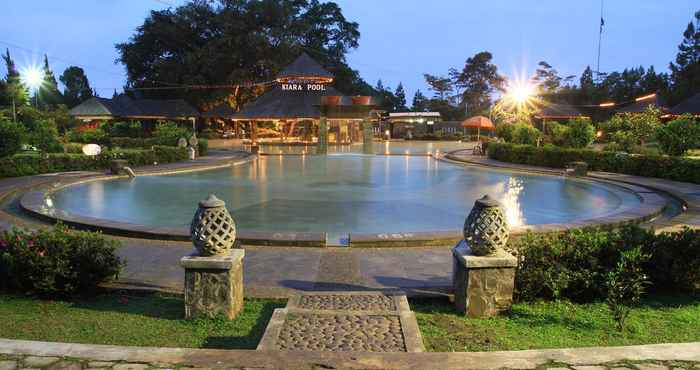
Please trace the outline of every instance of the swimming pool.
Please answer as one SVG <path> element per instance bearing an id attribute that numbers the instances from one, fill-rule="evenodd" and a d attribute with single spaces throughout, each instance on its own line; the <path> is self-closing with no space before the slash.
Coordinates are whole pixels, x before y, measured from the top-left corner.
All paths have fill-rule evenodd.
<path id="1" fill-rule="evenodd" d="M 476 199 L 487 193 L 503 202 L 510 226 L 564 223 L 605 216 L 638 206 L 641 200 L 632 192 L 616 186 L 581 179 L 531 174 L 462 166 L 440 161 L 428 156 L 383 156 L 348 153 L 323 156 L 262 156 L 249 164 L 210 171 L 92 182 L 67 187 L 50 195 L 53 208 L 80 216 L 157 227 L 180 227 L 189 223 L 199 201 L 212 192 L 225 201 L 240 229 L 248 231 L 353 233 L 410 232 L 461 229 L 465 218 Z"/>

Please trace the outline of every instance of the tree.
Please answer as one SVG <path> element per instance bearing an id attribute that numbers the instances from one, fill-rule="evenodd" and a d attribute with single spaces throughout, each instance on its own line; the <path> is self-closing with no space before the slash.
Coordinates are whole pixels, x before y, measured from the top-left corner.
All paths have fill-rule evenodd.
<path id="1" fill-rule="evenodd" d="M 38 102 L 43 109 L 55 109 L 58 105 L 63 103 L 63 98 L 61 92 L 59 91 L 56 79 L 49 65 L 48 56 L 45 54 L 43 70 L 43 81 L 41 85 L 35 93 L 39 96 Z"/>
<path id="2" fill-rule="evenodd" d="M 275 75 L 302 52 L 306 52 L 336 76 L 335 87 L 347 94 L 368 94 L 372 88 L 345 64 L 345 54 L 358 46 L 359 35 L 358 23 L 346 21 L 338 4 L 316 0 L 212 0 L 208 1 L 191 1 L 174 9 L 152 11 L 128 42 L 117 44 L 118 60 L 126 66 L 128 77 L 127 87 L 145 87 L 202 84 L 235 84 L 264 82 L 274 79 Z M 146 92 L 149 97 L 184 98 L 201 107 L 206 107 L 227 100 L 237 108 L 264 91 L 257 87 L 245 87 L 226 90 L 178 89 Z"/>
<path id="3" fill-rule="evenodd" d="M 591 67 L 587 66 L 581 75 L 579 83 L 579 92 L 578 103 L 583 104 L 594 104 L 596 97 L 596 86 Z"/>
<path id="4" fill-rule="evenodd" d="M 413 97 L 411 110 L 415 112 L 422 112 L 427 111 L 429 102 L 428 103 L 428 99 L 424 96 L 420 90 L 417 90 Z"/>
<path id="5" fill-rule="evenodd" d="M 408 110 L 407 106 L 406 105 L 406 97 L 404 89 L 402 83 L 400 82 L 397 87 L 394 94 L 396 100 L 395 103 L 396 103 L 395 110 L 398 111 L 404 111 Z"/>
<path id="6" fill-rule="evenodd" d="M 556 93 L 560 87 L 562 82 L 562 77 L 559 76 L 557 71 L 551 65 L 544 61 L 540 61 L 538 64 L 538 68 L 535 73 L 534 81 L 538 83 L 542 93 L 549 94 Z"/>
<path id="7" fill-rule="evenodd" d="M 81 67 L 72 66 L 67 68 L 59 78 L 65 87 L 63 94 L 66 105 L 71 108 L 92 97 L 93 96 L 93 92 L 91 88 L 87 77 Z"/>
<path id="8" fill-rule="evenodd" d="M 430 90 L 433 91 L 434 95 L 433 97 L 442 101 L 447 101 L 448 97 L 453 91 L 452 81 L 448 77 L 436 76 L 437 75 L 424 74 L 424 77 L 428 85 Z"/>
<path id="9" fill-rule="evenodd" d="M 467 59 L 463 68 L 461 71 L 451 70 L 450 75 L 455 86 L 463 90 L 461 94 L 462 100 L 462 105 L 466 105 L 471 114 L 485 114 L 491 105 L 491 94 L 498 90 L 502 90 L 505 82 L 505 78 L 498 74 L 497 67 L 492 61 L 493 57 L 491 53 L 485 51 L 476 54 L 472 57 Z"/>
<path id="10" fill-rule="evenodd" d="M 380 102 L 378 108 L 390 112 L 394 112 L 398 111 L 398 100 L 395 94 L 388 88 L 384 86 L 382 80 L 378 80 L 375 89 L 375 95 L 379 97 Z"/>
<path id="11" fill-rule="evenodd" d="M 0 104 L 5 105 L 11 105 L 13 110 L 13 118 L 14 122 L 17 122 L 17 107 L 26 104 L 28 94 L 26 89 L 21 82 L 20 75 L 10 54 L 9 49 L 6 49 L 6 52 L 3 56 L 7 69 L 7 72 L 0 98 L 1 99 Z"/>
<path id="12" fill-rule="evenodd" d="M 683 41 L 678 47 L 679 52 L 676 57 L 675 63 L 671 62 L 669 67 L 671 71 L 671 79 L 673 90 L 671 97 L 672 103 L 677 103 L 699 92 L 700 92 L 700 10 L 694 14 L 694 21 L 689 22 L 683 35 Z"/>

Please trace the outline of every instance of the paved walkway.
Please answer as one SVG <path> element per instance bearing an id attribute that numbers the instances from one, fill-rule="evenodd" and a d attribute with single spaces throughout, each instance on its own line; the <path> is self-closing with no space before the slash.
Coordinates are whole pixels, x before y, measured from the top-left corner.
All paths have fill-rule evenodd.
<path id="1" fill-rule="evenodd" d="M 0 339 L 0 370 L 36 369 L 57 370 L 109 369 L 114 370 L 178 369 L 296 369 L 300 370 L 337 369 L 550 369 L 597 370 L 617 369 L 652 370 L 700 369 L 700 343 L 668 344 L 621 347 L 594 347 L 588 348 L 492 352 L 408 353 L 330 352 L 313 351 L 215 350 L 198 349 L 127 347 L 37 342 Z"/>

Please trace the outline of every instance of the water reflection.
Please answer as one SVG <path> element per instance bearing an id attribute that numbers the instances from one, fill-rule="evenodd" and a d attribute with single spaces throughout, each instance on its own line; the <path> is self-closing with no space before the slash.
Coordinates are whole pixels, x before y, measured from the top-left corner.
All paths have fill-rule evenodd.
<path id="1" fill-rule="evenodd" d="M 393 232 L 439 230 L 459 230 L 476 199 L 488 193 L 504 203 L 509 225 L 556 223 L 600 216 L 616 211 L 623 203 L 640 202 L 634 195 L 609 186 L 561 178 L 519 174 L 460 166 L 439 162 L 429 157 L 393 156 L 367 156 L 351 154 L 324 156 L 264 156 L 249 164 L 226 169 L 167 176 L 142 176 L 132 180 L 86 183 L 53 194 L 55 207 L 80 215 L 155 226 L 174 226 L 188 224 L 199 201 L 211 192 L 224 199 L 242 230 L 353 232 Z"/>

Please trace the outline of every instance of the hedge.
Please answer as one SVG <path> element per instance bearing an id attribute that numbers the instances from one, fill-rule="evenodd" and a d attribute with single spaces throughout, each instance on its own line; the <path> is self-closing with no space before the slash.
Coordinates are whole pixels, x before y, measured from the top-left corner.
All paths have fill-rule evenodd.
<path id="1" fill-rule="evenodd" d="M 491 143 L 488 148 L 488 158 L 506 162 L 558 168 L 564 168 L 568 162 L 581 161 L 588 163 L 590 170 L 611 172 L 648 177 L 653 177 L 685 182 L 700 184 L 700 160 L 687 158 L 656 155 L 642 155 L 584 149 L 563 148 L 552 146 L 537 147 L 529 145 L 519 145 L 499 143 Z"/>
<path id="2" fill-rule="evenodd" d="M 110 280 L 118 275 L 125 263 L 115 254 L 120 242 L 106 239 L 98 233 L 75 231 L 60 224 L 52 229 L 33 231 L 13 230 L 0 233 L 0 290 L 26 294 L 30 293 L 46 297 L 66 297 L 94 293 L 100 283 Z"/>
<path id="3" fill-rule="evenodd" d="M 160 146 L 154 146 L 152 150 L 107 151 L 93 158 L 80 154 L 49 154 L 45 155 L 29 154 L 21 154 L 6 158 L 0 159 L 0 177 L 12 177 L 34 175 L 44 173 L 75 171 L 88 171 L 103 170 L 109 168 L 112 159 L 125 159 L 130 166 L 136 166 L 151 165 L 155 163 L 166 163 L 183 161 L 188 158 L 186 149 L 174 147 Z"/>
<path id="4" fill-rule="evenodd" d="M 153 138 L 143 138 L 121 137 L 111 137 L 110 140 L 110 144 L 112 147 L 125 148 L 139 148 L 148 149 L 156 145 L 157 145 L 157 140 Z"/>

